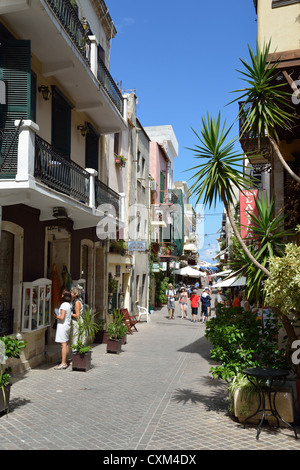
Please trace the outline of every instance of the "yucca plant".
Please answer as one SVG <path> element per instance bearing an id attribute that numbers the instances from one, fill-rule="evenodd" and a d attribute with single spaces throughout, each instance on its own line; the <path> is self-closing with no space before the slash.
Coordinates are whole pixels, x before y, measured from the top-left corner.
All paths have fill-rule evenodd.
<path id="1" fill-rule="evenodd" d="M 191 192 L 197 196 L 197 204 L 201 199 L 204 205 L 211 207 L 221 200 L 223 202 L 226 212 L 235 235 L 246 255 L 254 265 L 268 276 L 270 275 L 269 271 L 257 261 L 242 238 L 234 220 L 233 214 L 230 209 L 230 205 L 234 203 L 235 199 L 234 187 L 240 191 L 244 191 L 253 185 L 253 178 L 243 175 L 243 155 L 235 151 L 236 138 L 229 140 L 229 134 L 232 127 L 226 128 L 226 121 L 222 126 L 220 112 L 216 120 L 208 114 L 206 119 L 202 118 L 201 134 L 199 135 L 192 129 L 201 144 L 189 149 L 195 152 L 195 157 L 203 162 L 187 171 L 196 170 L 196 173 L 190 178 L 195 180 L 191 187 Z"/>
<path id="2" fill-rule="evenodd" d="M 269 205 L 267 195 L 255 198 L 256 203 L 257 215 L 252 212 L 248 212 L 248 216 L 252 230 L 251 235 L 245 240 L 249 250 L 258 262 L 269 270 L 269 261 L 271 256 L 283 256 L 285 246 L 284 242 L 287 236 L 292 235 L 292 232 L 284 230 L 284 221 L 288 218 L 288 214 L 284 215 L 281 213 L 274 217 L 274 200 L 272 199 Z M 238 270 L 241 275 L 246 276 L 247 280 L 249 298 L 257 301 L 264 296 L 264 292 L 261 288 L 262 284 L 267 278 L 264 272 L 255 268 L 247 256 L 240 249 L 239 245 L 235 239 L 232 240 L 230 265 L 234 270 Z"/>
<path id="3" fill-rule="evenodd" d="M 278 146 L 279 138 L 278 133 L 279 129 L 286 130 L 290 130 L 295 123 L 296 118 L 294 112 L 291 99 L 291 93 L 284 92 L 282 88 L 284 84 L 278 82 L 276 79 L 279 73 L 278 66 L 280 59 L 274 61 L 274 54 L 270 56 L 270 42 L 261 49 L 258 44 L 256 54 L 254 54 L 249 45 L 250 62 L 240 59 L 245 69 L 237 71 L 242 74 L 242 80 L 248 84 L 245 88 L 233 91 L 243 93 L 229 104 L 237 101 L 242 102 L 239 114 L 239 116 L 243 115 L 243 123 L 241 135 L 247 134 L 249 138 L 258 140 L 258 148 L 261 139 L 268 139 L 273 149 L 275 154 L 289 174 L 298 182 L 300 182 L 299 176 L 294 173 L 285 160 Z"/>

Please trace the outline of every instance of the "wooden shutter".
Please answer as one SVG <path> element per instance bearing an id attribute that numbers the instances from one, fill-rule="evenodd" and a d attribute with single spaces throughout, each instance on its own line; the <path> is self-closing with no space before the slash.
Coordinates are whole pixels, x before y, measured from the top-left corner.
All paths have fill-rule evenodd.
<path id="1" fill-rule="evenodd" d="M 31 118 L 30 114 L 31 96 L 31 66 L 30 41 L 14 41 L 6 41 L 0 45 L 0 79 L 5 83 L 6 89 L 6 104 L 0 104 L 0 128 L 5 130 L 5 138 L 1 143 L 1 160 L 5 156 L 7 152 L 6 148 L 10 148 L 9 152 L 1 171 L 7 171 L 6 166 L 9 165 L 9 173 L 16 173 L 17 169 L 17 139 L 12 147 L 9 146 L 9 142 L 12 138 L 12 134 L 17 130 L 14 124 L 14 120 L 27 119 Z"/>
<path id="2" fill-rule="evenodd" d="M 165 176 L 164 172 L 160 172 L 160 203 L 162 203 L 164 202 L 164 198 L 165 182 Z"/>
<path id="3" fill-rule="evenodd" d="M 99 164 L 98 166 L 99 146 L 99 135 L 89 123 L 87 123 L 88 127 L 88 132 L 86 136 L 86 158 L 85 167 L 87 168 L 91 168 L 97 171 L 98 171 Z"/>
<path id="4" fill-rule="evenodd" d="M 70 159 L 71 147 L 71 109 L 73 106 L 55 86 L 52 89 L 52 144 L 65 158 Z"/>
<path id="5" fill-rule="evenodd" d="M 298 0 L 272 0 L 272 8 L 275 8 L 289 5 L 293 4 L 300 3 L 300 1 Z"/>

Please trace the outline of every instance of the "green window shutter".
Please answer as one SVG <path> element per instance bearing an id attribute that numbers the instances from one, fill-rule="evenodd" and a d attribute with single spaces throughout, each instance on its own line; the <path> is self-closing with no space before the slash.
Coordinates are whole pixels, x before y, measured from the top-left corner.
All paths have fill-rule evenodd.
<path id="1" fill-rule="evenodd" d="M 6 105 L 1 105 L 1 127 L 15 129 L 14 120 L 22 118 L 26 119 L 30 118 L 31 90 L 31 69 L 30 46 L 30 41 L 11 41 L 0 46 L 0 79 L 6 83 L 6 97 L 7 101 Z"/>
<path id="2" fill-rule="evenodd" d="M 0 128 L 5 130 L 5 134 L 9 132 L 13 133 L 17 130 L 14 124 L 15 120 L 26 119 L 30 119 L 31 91 L 31 60 L 30 41 L 15 40 L 13 41 L 4 41 L 0 46 L 0 80 L 5 83 L 6 91 L 6 104 L 0 104 Z M 16 144 L 9 150 L 9 173 L 16 173 L 17 169 L 17 139 Z M 7 137 L 7 139 L 2 142 L 0 160 L 6 154 L 6 145 L 11 137 Z M 4 166 L 1 170 L 5 172 Z"/>
<path id="3" fill-rule="evenodd" d="M 162 203 L 164 202 L 164 198 L 165 182 L 165 176 L 164 172 L 160 172 L 160 203 Z"/>

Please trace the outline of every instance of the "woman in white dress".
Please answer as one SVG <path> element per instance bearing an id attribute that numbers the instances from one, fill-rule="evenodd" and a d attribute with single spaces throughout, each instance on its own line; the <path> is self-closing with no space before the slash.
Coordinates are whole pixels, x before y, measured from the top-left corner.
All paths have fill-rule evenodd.
<path id="1" fill-rule="evenodd" d="M 71 303 L 72 298 L 70 292 L 65 290 L 62 296 L 62 303 L 59 309 L 59 313 L 56 317 L 58 321 L 57 322 L 57 326 L 56 333 L 55 342 L 61 343 L 62 357 L 61 364 L 55 367 L 56 370 L 66 369 L 68 366 L 67 362 L 68 350 L 68 344 L 71 326 L 71 312 L 72 308 Z"/>

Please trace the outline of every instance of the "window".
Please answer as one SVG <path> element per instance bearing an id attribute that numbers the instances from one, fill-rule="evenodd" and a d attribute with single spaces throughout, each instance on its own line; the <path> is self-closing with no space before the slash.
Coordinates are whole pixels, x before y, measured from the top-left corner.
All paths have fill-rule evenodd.
<path id="1" fill-rule="evenodd" d="M 162 170 L 160 173 L 160 203 L 163 203 L 164 201 L 165 182 L 165 174 Z"/>
<path id="2" fill-rule="evenodd" d="M 298 0 L 272 0 L 272 8 L 275 8 L 289 5 L 293 4 L 300 3 L 300 1 Z"/>
<path id="3" fill-rule="evenodd" d="M 86 136 L 86 156 L 85 167 L 87 168 L 91 168 L 97 171 L 99 166 L 98 162 L 99 146 L 99 135 L 93 127 L 88 122 L 88 132 Z"/>
<path id="4" fill-rule="evenodd" d="M 117 155 L 121 154 L 120 153 L 120 135 L 119 133 L 115 133 L 114 136 L 114 153 Z"/>
<path id="5" fill-rule="evenodd" d="M 70 159 L 71 145 L 71 108 L 73 107 L 71 104 L 57 88 L 58 87 L 53 87 L 52 94 L 52 145 L 61 153 L 67 158 Z"/>
<path id="6" fill-rule="evenodd" d="M 23 285 L 22 314 L 22 331 L 29 332 L 46 327 L 50 325 L 51 299 L 51 291 L 52 283 L 50 279 L 45 279 L 41 278 L 33 282 L 24 282 Z"/>

